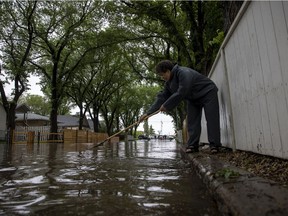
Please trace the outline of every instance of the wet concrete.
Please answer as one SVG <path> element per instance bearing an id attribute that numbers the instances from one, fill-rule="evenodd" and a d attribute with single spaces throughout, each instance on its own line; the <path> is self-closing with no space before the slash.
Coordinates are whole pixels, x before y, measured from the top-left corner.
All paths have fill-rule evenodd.
<path id="1" fill-rule="evenodd" d="M 14 145 L 12 149 L 5 149 L 4 145 L 0 145 L 1 156 L 0 173 L 0 215 L 106 215 L 203 215 L 207 216 L 220 215 L 214 200 L 204 184 L 188 162 L 182 161 L 178 145 L 173 141 L 150 140 L 115 144 L 107 144 L 103 146 L 91 149 L 91 144 L 43 144 L 30 146 L 22 145 Z"/>
<path id="2" fill-rule="evenodd" d="M 284 216 L 288 215 L 288 189 L 272 181 L 254 175 L 245 170 L 236 167 L 230 164 L 220 160 L 216 157 L 207 153 L 207 151 L 203 150 L 195 154 L 185 154 L 185 146 L 181 146 L 180 148 L 183 155 L 187 160 L 191 161 L 192 165 L 211 192 L 214 196 L 222 215 L 232 216 Z M 224 175 L 230 173 L 235 173 L 229 177 Z"/>

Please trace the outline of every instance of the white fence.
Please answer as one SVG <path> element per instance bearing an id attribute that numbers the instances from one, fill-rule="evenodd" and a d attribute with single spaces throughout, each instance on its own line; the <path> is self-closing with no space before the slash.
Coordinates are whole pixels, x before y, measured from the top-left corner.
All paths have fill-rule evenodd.
<path id="1" fill-rule="evenodd" d="M 14 132 L 13 142 L 18 143 L 22 143 L 20 142 L 26 143 L 28 138 L 28 132 L 34 132 L 34 140 L 38 142 L 47 142 L 49 139 L 51 134 L 50 131 L 50 126 L 28 126 L 30 127 L 24 126 L 26 127 L 21 126 L 17 126 Z M 58 128 L 57 139 L 59 140 L 63 140 L 63 136 L 62 129 L 60 128 Z"/>
<path id="2" fill-rule="evenodd" d="M 212 69 L 210 76 L 215 82 L 219 88 L 222 145 L 227 147 L 288 159 L 288 45 L 288 2 L 282 1 L 245 1 L 222 45 Z M 203 119 L 202 124 L 203 132 L 201 136 L 201 142 L 207 142 L 207 135 L 205 119 Z"/>

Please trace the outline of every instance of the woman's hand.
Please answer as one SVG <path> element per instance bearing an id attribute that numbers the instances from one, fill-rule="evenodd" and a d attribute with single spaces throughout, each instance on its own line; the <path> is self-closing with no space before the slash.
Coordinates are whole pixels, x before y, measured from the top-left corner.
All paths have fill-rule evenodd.
<path id="1" fill-rule="evenodd" d="M 163 112 L 166 112 L 168 110 L 162 105 L 159 110 Z"/>

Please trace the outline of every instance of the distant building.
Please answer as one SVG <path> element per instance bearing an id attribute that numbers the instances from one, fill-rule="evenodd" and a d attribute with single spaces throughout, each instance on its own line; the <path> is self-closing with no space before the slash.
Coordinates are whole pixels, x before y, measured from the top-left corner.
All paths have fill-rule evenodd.
<path id="1" fill-rule="evenodd" d="M 58 127 L 64 129 L 75 129 L 75 130 L 79 129 L 79 117 L 67 115 L 59 115 L 57 116 L 58 122 Z M 90 130 L 90 127 L 88 121 L 86 117 L 84 117 L 83 124 L 83 129 L 86 130 Z"/>
<path id="2" fill-rule="evenodd" d="M 16 113 L 16 118 L 15 120 L 16 126 L 27 126 L 31 127 L 36 126 L 48 126 L 50 125 L 50 121 L 49 117 L 36 114 L 32 113 Z"/>
<path id="3" fill-rule="evenodd" d="M 50 119 L 48 116 L 44 116 L 30 112 L 30 108 L 25 104 L 19 104 L 21 105 L 17 105 L 16 110 L 15 120 L 16 128 L 23 130 L 23 127 L 37 127 L 50 126 Z M 57 116 L 58 124 L 58 128 L 61 129 L 79 129 L 79 117 L 68 115 L 59 115 Z M 6 112 L 2 104 L 0 102 L 0 140 L 5 139 L 6 129 L 7 131 L 6 122 L 7 120 L 6 115 L 7 117 Z M 83 129 L 86 130 L 93 130 L 93 123 L 88 121 L 86 117 L 84 117 L 83 125 Z"/>
<path id="4" fill-rule="evenodd" d="M 22 104 L 18 104 L 16 107 L 15 112 L 18 113 L 29 113 L 27 112 L 31 111 L 29 107 L 25 104 L 24 103 Z"/>

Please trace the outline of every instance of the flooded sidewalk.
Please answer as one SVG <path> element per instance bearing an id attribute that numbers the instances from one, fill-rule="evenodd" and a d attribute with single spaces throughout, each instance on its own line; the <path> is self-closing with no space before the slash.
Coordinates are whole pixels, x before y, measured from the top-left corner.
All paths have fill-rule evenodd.
<path id="1" fill-rule="evenodd" d="M 0 215 L 113 215 L 195 215 L 199 216 L 220 215 L 213 199 L 204 184 L 193 170 L 190 164 L 183 161 L 178 147 L 175 141 L 155 140 L 145 141 L 141 140 L 126 143 L 122 142 L 115 144 L 107 144 L 103 146 L 91 149 L 88 144 L 35 144 L 34 146 L 14 145 L 10 151 L 5 150 L 5 144 L 0 144 L 0 183 Z"/>

